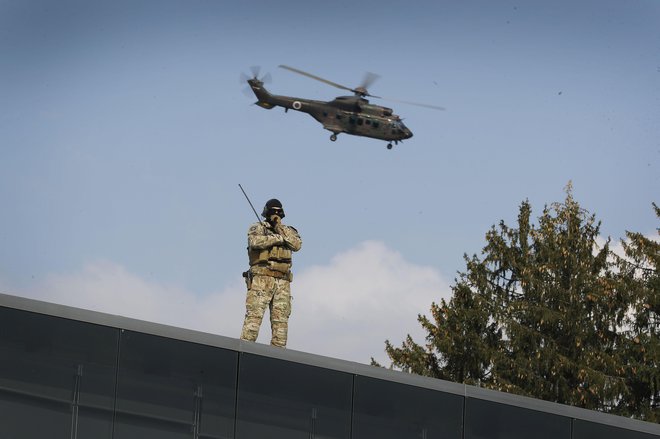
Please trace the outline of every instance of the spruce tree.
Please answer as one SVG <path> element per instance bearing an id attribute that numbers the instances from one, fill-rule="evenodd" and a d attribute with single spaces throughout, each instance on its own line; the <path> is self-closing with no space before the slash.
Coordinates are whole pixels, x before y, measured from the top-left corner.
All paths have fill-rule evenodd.
<path id="1" fill-rule="evenodd" d="M 660 244 L 660 240 L 655 241 L 646 237 L 640 233 L 627 232 L 627 241 L 622 241 L 625 257 L 618 258 L 618 272 L 619 287 L 629 300 L 630 306 L 624 327 L 626 337 L 621 349 L 628 390 L 617 405 L 615 411 L 625 416 L 635 416 L 651 422 L 660 422 Z M 656 215 L 660 220 L 660 208 L 653 203 Z M 660 236 L 660 227 L 657 232 Z"/>
<path id="2" fill-rule="evenodd" d="M 419 345 L 408 335 L 401 348 L 396 348 L 386 340 L 386 351 L 391 360 L 393 366 L 405 371 L 452 381 L 476 385 L 486 385 L 490 380 L 493 354 L 501 340 L 501 333 L 490 318 L 491 312 L 489 303 L 485 302 L 483 296 L 475 293 L 468 285 L 469 280 L 461 274 L 461 281 L 453 288 L 453 296 L 449 303 L 442 299 L 440 305 L 433 303 L 431 307 L 432 321 L 425 316 L 419 315 L 418 320 L 427 332 L 427 343 L 425 347 Z"/>
<path id="3" fill-rule="evenodd" d="M 617 329 L 625 320 L 626 300 L 612 271 L 609 259 L 609 242 L 597 248 L 600 223 L 574 200 L 569 183 L 564 202 L 545 207 L 536 225 L 530 222 L 532 209 L 528 201 L 521 203 L 516 227 L 509 227 L 503 221 L 488 232 L 481 256 L 466 257 L 466 271 L 458 274 L 451 301 L 431 306 L 431 319 L 419 315 L 419 321 L 428 333 L 425 346 L 418 345 L 409 336 L 399 349 L 386 341 L 386 349 L 393 366 L 413 372 L 587 408 L 610 411 L 627 389 L 619 356 L 621 341 Z"/>
<path id="4" fill-rule="evenodd" d="M 565 201 L 545 208 L 536 226 L 529 224 L 531 207 L 526 202 L 521 206 L 517 229 L 502 224 L 490 232 L 483 262 L 483 292 L 491 296 L 496 304 L 494 317 L 506 336 L 506 341 L 494 360 L 496 385 L 499 389 L 586 408 L 607 410 L 611 401 L 616 400 L 624 389 L 624 384 L 617 371 L 617 324 L 623 317 L 623 300 L 617 293 L 608 261 L 609 243 L 596 250 L 600 224 L 574 200 L 569 185 Z"/>

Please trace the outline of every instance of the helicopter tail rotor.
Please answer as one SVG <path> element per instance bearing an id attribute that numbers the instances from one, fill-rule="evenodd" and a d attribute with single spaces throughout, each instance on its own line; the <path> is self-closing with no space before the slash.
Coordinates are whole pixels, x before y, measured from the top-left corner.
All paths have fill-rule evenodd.
<path id="1" fill-rule="evenodd" d="M 257 80 L 263 84 L 267 84 L 271 82 L 272 78 L 270 73 L 267 73 L 260 77 L 261 70 L 261 66 L 251 66 L 250 69 L 252 76 L 242 72 L 240 76 L 240 83 L 243 84 L 250 80 Z M 249 85 L 243 88 L 242 92 L 248 97 L 252 95 L 252 91 Z"/>
<path id="2" fill-rule="evenodd" d="M 253 66 L 249 68 L 253 76 L 249 76 L 247 73 L 242 72 L 240 76 L 240 82 L 243 83 L 247 82 L 248 80 L 255 79 L 265 84 L 271 82 L 272 78 L 270 73 L 266 73 L 266 74 L 260 77 L 260 73 L 261 69 L 259 66 Z"/>

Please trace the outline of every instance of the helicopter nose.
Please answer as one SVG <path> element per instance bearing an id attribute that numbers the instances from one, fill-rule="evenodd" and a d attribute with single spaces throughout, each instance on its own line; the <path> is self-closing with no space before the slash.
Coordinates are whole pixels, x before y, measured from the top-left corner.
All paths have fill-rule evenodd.
<path id="1" fill-rule="evenodd" d="M 411 130 L 407 129 L 406 132 L 406 138 L 410 138 L 413 137 L 413 134 Z"/>

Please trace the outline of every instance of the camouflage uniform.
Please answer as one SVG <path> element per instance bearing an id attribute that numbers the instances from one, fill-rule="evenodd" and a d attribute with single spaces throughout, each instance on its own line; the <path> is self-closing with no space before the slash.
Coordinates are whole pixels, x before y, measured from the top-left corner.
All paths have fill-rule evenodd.
<path id="1" fill-rule="evenodd" d="M 285 347 L 287 342 L 288 320 L 291 310 L 291 304 L 290 283 L 292 279 L 291 267 L 292 263 L 291 258 L 292 252 L 298 251 L 301 247 L 302 243 L 300 236 L 295 228 L 281 224 L 274 226 L 267 222 L 253 224 L 248 230 L 248 252 L 250 263 L 250 270 L 245 273 L 248 289 L 246 301 L 246 312 L 241 336 L 243 340 L 256 341 L 266 307 L 270 308 L 270 315 L 272 335 L 271 344 L 280 347 Z"/>

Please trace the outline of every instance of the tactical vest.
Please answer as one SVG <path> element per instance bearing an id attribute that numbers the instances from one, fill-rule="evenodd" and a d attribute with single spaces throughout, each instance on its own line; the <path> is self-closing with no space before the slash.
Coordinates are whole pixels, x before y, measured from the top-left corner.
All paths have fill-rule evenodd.
<path id="1" fill-rule="evenodd" d="M 258 250 L 254 249 L 254 250 L 248 248 L 249 264 L 252 267 L 257 265 L 267 267 L 272 270 L 283 273 L 288 273 L 292 265 L 292 254 L 291 250 L 283 246 L 276 245 L 268 249 Z"/>

